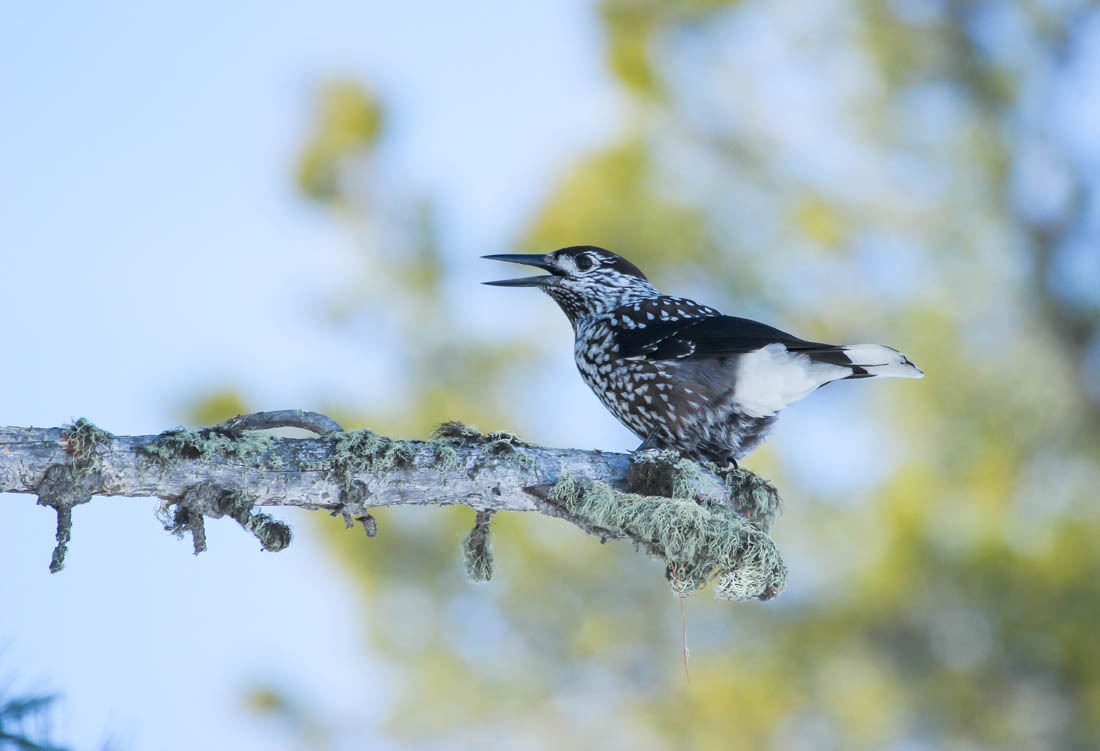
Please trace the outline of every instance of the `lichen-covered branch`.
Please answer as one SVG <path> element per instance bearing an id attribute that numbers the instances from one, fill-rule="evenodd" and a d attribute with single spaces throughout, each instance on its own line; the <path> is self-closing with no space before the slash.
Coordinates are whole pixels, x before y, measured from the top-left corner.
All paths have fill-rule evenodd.
<path id="1" fill-rule="evenodd" d="M 202 431 L 171 430 L 158 435 L 115 436 L 83 420 L 62 428 L 0 427 L 0 491 L 37 494 L 40 504 L 55 508 L 58 518 L 57 543 L 50 570 L 61 570 L 72 531 L 72 508 L 97 496 L 158 497 L 164 527 L 177 535 L 191 534 L 196 554 L 205 549 L 205 519 L 229 517 L 256 536 L 265 549 L 280 550 L 290 542 L 290 529 L 256 507 L 293 506 L 342 514 L 349 527 L 359 521 L 370 537 L 378 532 L 370 508 L 401 505 L 466 505 L 479 513 L 462 550 L 471 577 L 486 581 L 492 574 L 489 525 L 492 514 L 499 511 L 536 512 L 563 519 L 604 540 L 625 539 L 669 564 L 669 580 L 686 595 L 715 580 L 716 595 L 731 599 L 773 598 L 785 584 L 786 570 L 767 531 L 779 512 L 779 498 L 771 486 L 745 470 L 703 466 L 669 453 L 645 452 L 636 455 L 534 446 L 504 432 L 484 434 L 460 423 L 444 423 L 428 441 L 396 441 L 368 430 L 346 431 L 324 415 L 289 410 L 242 416 Z M 278 437 L 255 430 L 284 426 L 303 428 L 319 434 L 315 439 Z"/>

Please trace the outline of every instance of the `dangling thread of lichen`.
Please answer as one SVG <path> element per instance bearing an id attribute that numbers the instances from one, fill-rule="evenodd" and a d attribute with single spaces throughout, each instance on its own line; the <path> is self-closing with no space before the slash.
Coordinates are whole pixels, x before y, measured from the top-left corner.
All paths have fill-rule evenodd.
<path id="1" fill-rule="evenodd" d="M 678 600 L 681 613 L 682 637 L 682 653 L 684 672 L 688 684 L 692 683 L 689 668 L 689 652 L 687 639 L 686 616 L 686 610 L 684 600 L 684 596 L 680 589 L 677 571 L 674 563 L 670 562 L 669 566 L 673 576 L 673 588 L 678 597 Z"/>
<path id="2" fill-rule="evenodd" d="M 493 511 L 487 510 L 479 510 L 476 515 L 474 526 L 464 539 L 462 545 L 463 559 L 468 577 L 475 582 L 487 582 L 491 580 L 493 573 L 493 555 L 491 547 L 491 537 L 490 522 Z"/>

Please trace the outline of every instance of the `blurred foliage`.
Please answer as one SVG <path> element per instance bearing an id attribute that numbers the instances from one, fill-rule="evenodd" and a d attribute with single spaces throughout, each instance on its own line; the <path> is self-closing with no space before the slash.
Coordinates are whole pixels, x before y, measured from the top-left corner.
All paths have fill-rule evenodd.
<path id="1" fill-rule="evenodd" d="M 317 105 L 318 117 L 299 160 L 298 169 L 298 184 L 303 193 L 311 199 L 322 202 L 333 202 L 341 189 L 346 189 L 346 174 L 356 160 L 368 154 L 380 135 L 382 127 L 382 110 L 375 98 L 355 81 L 332 81 L 323 86 L 319 92 Z"/>
<path id="2" fill-rule="evenodd" d="M 634 94 L 644 99 L 656 96 L 662 92 L 663 86 L 653 61 L 653 51 L 658 33 L 676 25 L 703 22 L 711 12 L 736 4 L 737 0 L 608 0 L 599 5 L 606 31 L 608 64 L 614 74 Z"/>
<path id="3" fill-rule="evenodd" d="M 595 243 L 625 253 L 661 286 L 675 277 L 734 312 L 754 313 L 813 338 L 896 343 L 929 373 L 920 384 L 862 385 L 851 421 L 870 421 L 885 449 L 871 458 L 887 470 L 840 496 L 789 469 L 774 448 L 750 457 L 749 466 L 774 466 L 789 509 L 775 528 L 795 585 L 775 603 L 734 606 L 692 597 L 688 609 L 693 682 L 686 684 L 679 663 L 679 611 L 653 564 L 621 546 L 601 546 L 552 520 L 498 514 L 492 522 L 498 575 L 484 587 L 464 581 L 457 549 L 474 516 L 466 510 L 379 513 L 380 536 L 368 544 L 335 522 L 325 531 L 366 597 L 370 648 L 399 674 L 388 728 L 405 742 L 444 742 L 447 747 L 785 749 L 797 748 L 1088 749 L 1100 747 L 1100 506 L 1100 409 L 1084 388 L 1096 339 L 1100 301 L 1068 293 L 1057 272 L 1073 247 L 1097 248 L 1097 172 L 1046 119 L 1090 38 L 1078 32 L 1100 23 L 1089 3 L 834 0 L 823 3 L 605 1 L 601 6 L 610 67 L 634 104 L 620 142 L 582 160 L 552 191 L 519 248 Z M 428 201 L 378 201 L 364 154 L 374 143 L 382 117 L 369 95 L 346 82 L 322 97 L 316 129 L 302 156 L 304 194 L 348 209 L 341 218 L 363 247 L 364 279 L 349 286 L 344 318 L 369 308 L 372 347 L 394 361 L 394 393 L 344 420 L 401 435 L 424 435 L 434 423 L 456 417 L 490 428 L 514 426 L 524 405 L 508 396 L 541 355 L 537 342 L 482 340 L 466 328 L 447 286 L 453 274 Z M 1035 153 L 1063 190 L 1052 193 L 1033 180 Z"/>
<path id="4" fill-rule="evenodd" d="M 265 686 L 256 686 L 243 697 L 244 709 L 259 717 L 276 720 L 280 725 L 282 733 L 289 737 L 299 740 L 302 748 L 315 748 L 324 747 L 331 742 L 329 734 L 316 719 L 308 706 L 287 694 Z"/>
<path id="5" fill-rule="evenodd" d="M 238 391 L 227 388 L 205 394 L 189 402 L 184 411 L 184 419 L 188 424 L 200 427 L 215 425 L 238 415 L 245 414 L 250 411 L 243 397 Z"/>
<path id="6" fill-rule="evenodd" d="M 553 248 L 574 244 L 590 244 L 610 248 L 631 248 L 630 259 L 645 270 L 676 264 L 698 262 L 714 254 L 714 246 L 708 237 L 701 213 L 661 192 L 657 173 L 645 143 L 639 139 L 633 139 L 588 158 L 569 174 L 544 207 L 523 245 L 538 248 Z"/>
<path id="7" fill-rule="evenodd" d="M 5 697 L 0 694 L 0 749 L 20 749 L 24 751 L 63 751 L 63 747 L 51 744 L 48 739 L 48 714 L 55 701 L 55 697 L 48 695 L 24 695 Z"/>

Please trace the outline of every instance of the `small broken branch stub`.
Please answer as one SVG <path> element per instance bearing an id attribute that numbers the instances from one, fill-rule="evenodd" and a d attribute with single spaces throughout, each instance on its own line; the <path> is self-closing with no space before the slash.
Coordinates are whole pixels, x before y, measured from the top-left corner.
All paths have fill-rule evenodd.
<path id="1" fill-rule="evenodd" d="M 95 479 L 88 474 L 79 471 L 69 464 L 55 464 L 49 466 L 42 481 L 37 487 L 38 505 L 53 507 L 57 515 L 56 546 L 51 557 L 50 571 L 55 574 L 64 568 L 68 544 L 71 540 L 72 520 L 72 507 L 89 502 L 92 498 Z"/>

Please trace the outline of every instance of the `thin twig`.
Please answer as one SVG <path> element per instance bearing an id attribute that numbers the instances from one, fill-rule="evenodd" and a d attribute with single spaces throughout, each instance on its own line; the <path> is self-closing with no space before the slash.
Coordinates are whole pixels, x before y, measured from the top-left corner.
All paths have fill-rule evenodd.
<path id="1" fill-rule="evenodd" d="M 284 427 L 291 427 L 303 429 L 321 436 L 342 432 L 343 428 L 333 419 L 319 413 L 295 409 L 262 412 L 240 415 L 213 426 L 208 429 L 231 435 L 239 435 L 245 431 L 254 430 L 265 430 Z"/>

